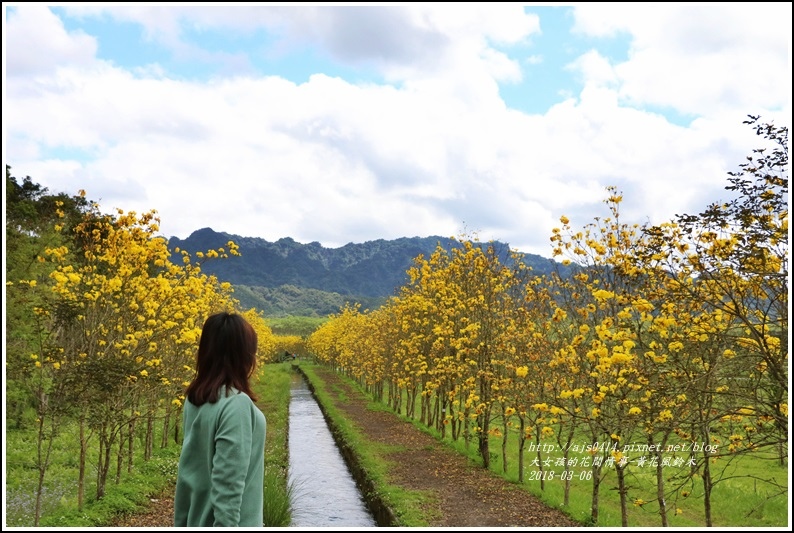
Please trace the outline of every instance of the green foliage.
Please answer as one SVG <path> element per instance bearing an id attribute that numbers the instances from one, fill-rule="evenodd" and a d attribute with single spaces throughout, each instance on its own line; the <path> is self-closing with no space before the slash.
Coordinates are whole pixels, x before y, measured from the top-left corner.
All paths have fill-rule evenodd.
<path id="1" fill-rule="evenodd" d="M 267 424 L 265 465 L 267 469 L 272 466 L 278 469 L 286 469 L 288 465 L 288 451 L 287 442 L 290 393 L 290 387 L 292 370 L 288 363 L 264 364 L 264 372 L 252 385 L 254 392 L 259 396 L 258 405 L 265 415 Z"/>
<path id="2" fill-rule="evenodd" d="M 60 218 L 55 211 L 59 209 L 64 212 L 67 227 L 73 226 L 89 208 L 88 202 L 81 196 L 69 196 L 63 193 L 51 194 L 47 188 L 33 182 L 31 178 L 27 176 L 19 182 L 17 178 L 11 175 L 11 167 L 7 165 L 6 169 L 5 208 L 6 212 L 7 232 L 26 233 L 30 235 L 39 235 L 50 228 Z"/>
<path id="3" fill-rule="evenodd" d="M 291 520 L 291 509 L 290 505 L 292 488 L 287 484 L 287 475 L 289 464 L 288 431 L 290 392 L 290 386 L 293 372 L 289 363 L 265 365 L 262 373 L 253 384 L 253 390 L 259 397 L 258 405 L 265 415 L 267 424 L 265 451 L 265 460 L 264 501 L 263 514 L 265 527 L 287 527 Z"/>
<path id="4" fill-rule="evenodd" d="M 11 175 L 10 167 L 6 165 L 5 209 L 6 219 L 4 259 L 7 284 L 5 288 L 6 334 L 5 358 L 6 364 L 6 376 L 10 384 L 5 398 L 7 411 L 15 427 L 21 427 L 25 410 L 32 406 L 27 385 L 21 379 L 26 377 L 31 353 L 37 353 L 38 335 L 33 309 L 43 304 L 46 292 L 34 289 L 29 282 L 47 286 L 52 266 L 39 262 L 38 258 L 47 247 L 54 247 L 68 243 L 70 229 L 88 209 L 87 202 L 81 197 L 69 197 L 64 194 L 53 195 L 45 188 L 26 177 L 20 182 Z M 54 231 L 56 221 L 64 226 L 63 232 Z"/>
<path id="5" fill-rule="evenodd" d="M 292 335 L 306 338 L 312 333 L 321 325 L 327 321 L 327 317 L 290 316 L 284 317 L 277 317 L 269 319 L 269 324 L 274 334 L 287 336 Z"/>
<path id="6" fill-rule="evenodd" d="M 774 432 L 770 432 L 768 444 L 786 444 L 789 439 L 788 411 L 789 367 L 789 348 L 788 327 L 790 285 L 788 276 L 790 235 L 789 220 L 788 128 L 758 122 L 759 116 L 750 116 L 745 122 L 772 146 L 753 150 L 737 172 L 730 172 L 728 190 L 736 192 L 739 196 L 728 202 L 711 204 L 699 215 L 679 215 L 679 223 L 687 235 L 702 236 L 692 244 L 698 253 L 698 260 L 692 264 L 693 273 L 699 281 L 691 297 L 705 300 L 710 305 L 738 319 L 743 327 L 735 337 L 751 346 L 752 364 L 763 365 L 764 371 L 745 391 L 747 405 L 753 405 L 757 412 L 774 420 Z M 713 286 L 717 290 L 701 290 Z"/>
<path id="7" fill-rule="evenodd" d="M 315 318 L 321 318 L 337 312 L 348 302 L 356 302 L 364 306 L 375 308 L 383 303 L 383 298 L 344 296 L 336 292 L 330 292 L 312 288 L 300 287 L 293 285 L 285 285 L 277 287 L 270 287 L 239 285 L 235 285 L 235 295 L 243 307 L 247 308 L 254 307 L 261 310 L 266 315 L 271 317 L 300 316 Z"/>

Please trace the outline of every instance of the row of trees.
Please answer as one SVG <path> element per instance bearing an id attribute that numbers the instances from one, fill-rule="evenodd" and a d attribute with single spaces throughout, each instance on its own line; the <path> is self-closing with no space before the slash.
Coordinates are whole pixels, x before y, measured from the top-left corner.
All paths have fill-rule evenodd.
<path id="1" fill-rule="evenodd" d="M 703 479 L 705 523 L 712 526 L 711 493 L 716 479 L 711 470 L 714 461 L 746 453 L 773 454 L 782 463 L 787 457 L 788 421 L 788 129 L 747 120 L 773 147 L 756 150 L 730 179 L 727 189 L 735 192 L 734 200 L 709 206 L 704 212 L 655 226 L 624 223 L 619 212 L 622 195 L 610 186 L 606 203 L 610 213 L 581 229 L 573 229 L 565 216 L 551 237 L 555 256 L 575 267 L 573 276 L 534 276 L 518 262 L 508 267 L 499 260 L 501 251 L 464 242 L 449 251 L 440 247 L 429 257 L 419 257 L 402 292 L 377 310 L 362 312 L 357 306 L 343 309 L 309 338 L 308 347 L 316 356 L 361 381 L 377 397 L 454 439 L 476 443 L 485 468 L 490 466 L 492 439 L 500 441 L 503 467 L 507 469 L 507 438 L 518 439 L 519 476 L 523 476 L 525 442 L 552 441 L 567 456 L 574 439 L 585 435 L 590 443 L 613 443 L 596 451 L 602 456 L 592 462 L 592 522 L 598 523 L 600 486 L 607 463 L 614 466 L 625 526 L 630 497 L 626 482 L 632 447 L 641 442 L 656 463 L 656 500 L 662 525 L 668 525 L 669 504 L 696 475 Z M 676 445 L 690 452 L 682 475 L 664 475 Z M 542 452 L 538 451 L 537 466 L 543 468 Z"/>
<path id="2" fill-rule="evenodd" d="M 626 443 L 642 434 L 650 442 L 720 443 L 718 455 L 776 450 L 781 462 L 786 455 L 788 383 L 788 225 L 787 129 L 748 121 L 774 148 L 757 150 L 729 181 L 737 199 L 657 227 L 625 225 L 619 217 L 620 194 L 610 188 L 609 216 L 576 232 L 564 217 L 552 236 L 556 254 L 577 267 L 575 276 L 535 276 L 519 263 L 502 264 L 503 251 L 467 243 L 418 258 L 400 295 L 372 313 L 348 306 L 309 338 L 309 350 L 364 382 L 378 395 L 455 439 L 476 442 L 485 466 L 490 464 L 492 439 L 500 439 L 505 468 L 507 437 L 516 436 L 521 451 L 526 440 L 552 439 L 562 445 L 585 433 L 594 442 Z M 51 195 L 28 178 L 19 183 L 6 168 L 6 402 L 9 428 L 25 426 L 29 410 L 35 410 L 37 487 L 36 525 L 53 443 L 67 421 L 79 425 L 79 502 L 82 506 L 89 450 L 96 450 L 96 497 L 101 498 L 114 465 L 116 482 L 132 467 L 135 454 L 151 455 L 155 424 L 162 424 L 162 437 L 179 439 L 179 411 L 185 384 L 192 378 L 195 349 L 202 322 L 211 311 L 239 308 L 231 286 L 201 272 L 203 261 L 237 253 L 236 244 L 191 255 L 166 247 L 155 212 L 104 214 L 84 196 Z M 299 351 L 301 338 L 276 338 L 259 312 L 244 312 L 259 334 L 261 357 Z M 704 448 L 689 472 L 703 475 L 707 523 L 711 523 L 709 496 L 713 481 L 709 470 L 716 448 Z M 667 524 L 668 482 L 657 469 L 657 497 L 662 523 Z M 620 461 L 625 448 L 612 451 L 624 508 L 629 494 L 624 482 L 627 464 Z M 594 464 L 592 515 L 597 522 L 601 467 Z M 142 451 L 134 436 L 143 434 Z"/>
<path id="3" fill-rule="evenodd" d="M 79 425 L 78 506 L 83 507 L 88 463 L 96 465 L 96 499 L 101 498 L 112 472 L 118 484 L 124 472 L 132 471 L 134 456 L 152 457 L 155 424 L 162 424 L 162 447 L 171 436 L 179 443 L 179 422 L 184 389 L 195 374 L 195 354 L 203 320 L 214 311 L 226 310 L 242 312 L 258 332 L 260 363 L 275 356 L 280 345 L 261 315 L 254 310 L 240 311 L 231 286 L 201 272 L 202 262 L 238 253 L 235 243 L 191 257 L 187 253 L 168 249 L 166 240 L 158 235 L 158 219 L 155 212 L 102 214 L 97 204 L 87 201 L 82 190 L 78 196 L 53 195 L 27 178 L 18 184 L 7 166 L 6 245 L 6 380 L 7 426 L 22 429 L 32 408 L 35 412 L 36 445 L 34 462 L 38 475 L 35 522 L 38 526 L 46 475 L 50 466 L 53 443 L 67 421 Z M 142 450 L 135 445 L 142 433 Z M 89 462 L 89 450 L 98 454 Z"/>

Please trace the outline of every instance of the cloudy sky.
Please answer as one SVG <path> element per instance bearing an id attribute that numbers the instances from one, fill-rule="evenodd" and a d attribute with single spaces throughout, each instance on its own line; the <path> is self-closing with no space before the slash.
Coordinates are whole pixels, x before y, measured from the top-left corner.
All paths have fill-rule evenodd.
<path id="1" fill-rule="evenodd" d="M 726 196 L 726 178 L 762 140 L 743 121 L 749 113 L 788 127 L 791 121 L 791 3 L 661 4 L 363 4 L 358 6 L 265 4 L 34 4 L 4 3 L 3 157 L 15 177 L 29 176 L 52 192 L 75 194 L 82 189 L 106 211 L 158 211 L 163 235 L 183 238 L 201 228 L 274 241 L 283 237 L 335 247 L 383 238 L 476 235 L 482 240 L 497 239 L 518 250 L 550 256 L 549 236 L 563 214 L 579 227 L 605 215 L 606 186 L 614 185 L 625 195 L 621 214 L 626 222 L 663 222 L 678 213 L 693 213 Z"/>

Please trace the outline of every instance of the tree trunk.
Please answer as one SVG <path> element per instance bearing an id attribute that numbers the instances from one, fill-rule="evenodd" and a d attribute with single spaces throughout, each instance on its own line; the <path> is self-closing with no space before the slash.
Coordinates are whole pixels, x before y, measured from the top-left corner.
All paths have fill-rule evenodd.
<path id="1" fill-rule="evenodd" d="M 597 526 L 599 514 L 599 500 L 600 484 L 601 480 L 600 476 L 601 470 L 601 465 L 597 465 L 594 463 L 592 468 L 593 478 L 593 482 L 591 498 L 591 526 Z"/>
<path id="2" fill-rule="evenodd" d="M 478 438 L 478 449 L 483 462 L 483 466 L 486 470 L 490 468 L 490 456 L 488 426 L 488 412 L 481 414 L 478 418 L 479 427 Z"/>
<path id="3" fill-rule="evenodd" d="M 121 478 L 121 473 L 123 468 L 124 460 L 124 455 L 126 436 L 124 433 L 124 425 L 120 428 L 119 441 L 116 462 L 115 483 L 116 485 L 120 484 Z"/>
<path id="4" fill-rule="evenodd" d="M 86 422 L 84 416 L 81 416 L 79 422 L 79 429 L 80 449 L 79 458 L 78 481 L 78 510 L 83 511 L 85 489 L 85 474 L 88 444 L 85 432 L 85 426 Z"/>
<path id="5" fill-rule="evenodd" d="M 49 457 L 52 444 L 52 435 L 50 435 L 49 444 L 45 444 L 46 437 L 44 429 L 46 413 L 41 407 L 38 411 L 37 453 L 38 481 L 36 491 L 36 495 L 34 515 L 34 525 L 38 527 L 41 515 L 42 502 L 43 498 L 44 482 L 49 461 Z M 46 405 L 46 398 L 40 402 L 40 405 Z M 44 397 L 44 393 L 40 396 Z"/>
<path id="6" fill-rule="evenodd" d="M 541 491 L 545 490 L 545 478 L 543 464 L 543 460 L 540 442 L 541 436 L 540 432 L 540 428 L 536 428 L 535 435 L 536 450 L 536 454 L 540 476 L 540 485 Z"/>
<path id="7" fill-rule="evenodd" d="M 446 434 L 446 427 L 448 423 L 446 417 L 446 409 L 445 400 L 441 396 L 437 395 L 435 401 L 435 417 L 437 430 L 441 432 L 442 440 Z"/>
<path id="8" fill-rule="evenodd" d="M 503 428 L 502 447 L 501 445 L 502 451 L 503 473 L 507 474 L 507 463 L 508 465 L 507 450 L 508 429 L 507 420 L 503 415 Z"/>
<path id="9" fill-rule="evenodd" d="M 172 404 L 168 403 L 167 405 L 163 423 L 163 432 L 161 442 L 161 449 L 166 448 L 168 444 L 168 440 L 170 432 L 170 424 L 171 420 Z"/>
<path id="10" fill-rule="evenodd" d="M 519 420 L 520 422 L 519 426 L 518 447 L 518 483 L 524 483 L 524 444 L 526 439 L 525 432 L 525 422 L 523 416 L 519 416 Z"/>
<path id="11" fill-rule="evenodd" d="M 666 501 L 664 492 L 665 484 L 662 459 L 662 452 L 667 442 L 667 436 L 666 434 L 661 442 L 661 446 L 656 450 L 655 454 L 657 459 L 656 470 L 656 491 L 657 499 L 662 527 L 668 527 L 668 522 Z M 649 436 L 649 444 L 654 444 L 651 442 L 653 438 Z"/>
<path id="12" fill-rule="evenodd" d="M 133 412 L 133 417 L 130 419 L 128 427 L 128 441 L 127 443 L 128 447 L 127 454 L 128 458 L 127 471 L 128 473 L 132 473 L 134 466 L 135 432 L 135 423 L 136 419 Z"/>
<path id="13" fill-rule="evenodd" d="M 703 476 L 702 475 L 704 492 L 704 510 L 706 525 L 708 527 L 712 527 L 713 525 L 712 519 L 711 496 L 713 485 L 710 470 L 710 457 L 705 445 L 703 453 L 704 457 Z"/>
<path id="14" fill-rule="evenodd" d="M 469 417 L 469 409 L 466 409 L 464 418 L 463 423 L 463 436 L 466 449 L 468 451 L 470 447 L 471 435 Z"/>
<path id="15" fill-rule="evenodd" d="M 569 461 L 570 452 L 575 430 L 575 426 L 571 422 L 566 441 L 563 447 L 564 451 L 563 457 L 565 462 L 566 477 L 564 487 L 564 496 L 563 505 L 567 507 L 569 505 L 570 497 L 570 489 L 572 476 Z"/>
<path id="16" fill-rule="evenodd" d="M 180 431 L 182 418 L 180 409 L 177 409 L 174 414 L 174 440 L 175 444 L 180 444 Z"/>
<path id="17" fill-rule="evenodd" d="M 147 415 L 146 433 L 145 440 L 144 460 L 146 461 L 150 460 L 153 454 L 154 422 L 154 414 L 151 410 Z"/>
<path id="18" fill-rule="evenodd" d="M 428 427 L 431 427 L 431 421 L 432 419 L 430 411 L 430 397 L 422 391 L 420 394 L 421 401 L 420 402 L 421 405 L 420 410 L 420 419 L 421 423 Z"/>
<path id="19" fill-rule="evenodd" d="M 107 423 L 103 422 L 101 426 L 99 437 L 99 448 L 97 466 L 97 476 L 96 499 L 99 500 L 103 498 L 105 493 L 105 486 L 109 469 L 111 454 L 110 440 L 108 434 Z"/>
<path id="20" fill-rule="evenodd" d="M 618 491 L 620 500 L 621 518 L 621 523 L 622 527 L 628 527 L 628 519 L 627 512 L 628 514 L 627 499 L 627 490 L 625 480 L 625 464 L 623 467 L 616 463 L 616 471 L 618 483 Z"/>
<path id="21" fill-rule="evenodd" d="M 443 438 L 445 426 L 445 418 L 442 414 L 442 394 L 443 388 L 437 391 L 435 396 L 433 409 L 434 413 L 434 420 L 437 430 L 442 431 L 442 438 Z"/>

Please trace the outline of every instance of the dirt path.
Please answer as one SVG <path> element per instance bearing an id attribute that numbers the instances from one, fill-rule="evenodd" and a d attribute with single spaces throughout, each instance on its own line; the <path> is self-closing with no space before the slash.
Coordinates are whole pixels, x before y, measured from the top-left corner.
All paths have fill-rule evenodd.
<path id="1" fill-rule="evenodd" d="M 372 441 L 395 446 L 401 451 L 392 453 L 386 458 L 393 463 L 390 471 L 391 483 L 411 489 L 431 491 L 438 503 L 438 509 L 428 509 L 427 516 L 438 516 L 430 522 L 430 527 L 504 527 L 515 526 L 582 527 L 560 511 L 549 507 L 536 498 L 477 465 L 473 465 L 464 457 L 447 448 L 432 437 L 387 412 L 366 409 L 367 401 L 329 370 L 316 370 L 332 391 L 336 387 L 343 391 L 348 402 L 337 402 L 337 407 L 349 415 Z"/>
<path id="2" fill-rule="evenodd" d="M 446 448 L 435 439 L 389 413 L 366 409 L 367 400 L 341 380 L 330 370 L 318 368 L 317 372 L 328 385 L 329 391 L 341 391 L 346 399 L 344 403 L 337 400 L 337 408 L 346 413 L 373 442 L 391 445 L 399 451 L 388 454 L 386 458 L 391 462 L 390 479 L 392 483 L 409 489 L 427 491 L 433 494 L 436 504 L 425 510 L 426 516 L 431 517 L 430 527 L 583 527 L 558 510 L 548 507 L 533 496 L 478 466 L 472 464 L 464 457 Z M 149 511 L 128 517 L 114 525 L 118 527 L 172 527 L 173 503 L 167 493 L 153 500 Z"/>
<path id="3" fill-rule="evenodd" d="M 172 488 L 155 497 L 151 498 L 147 510 L 139 513 L 122 517 L 112 524 L 112 527 L 146 528 L 155 527 L 174 527 L 173 488 Z"/>

